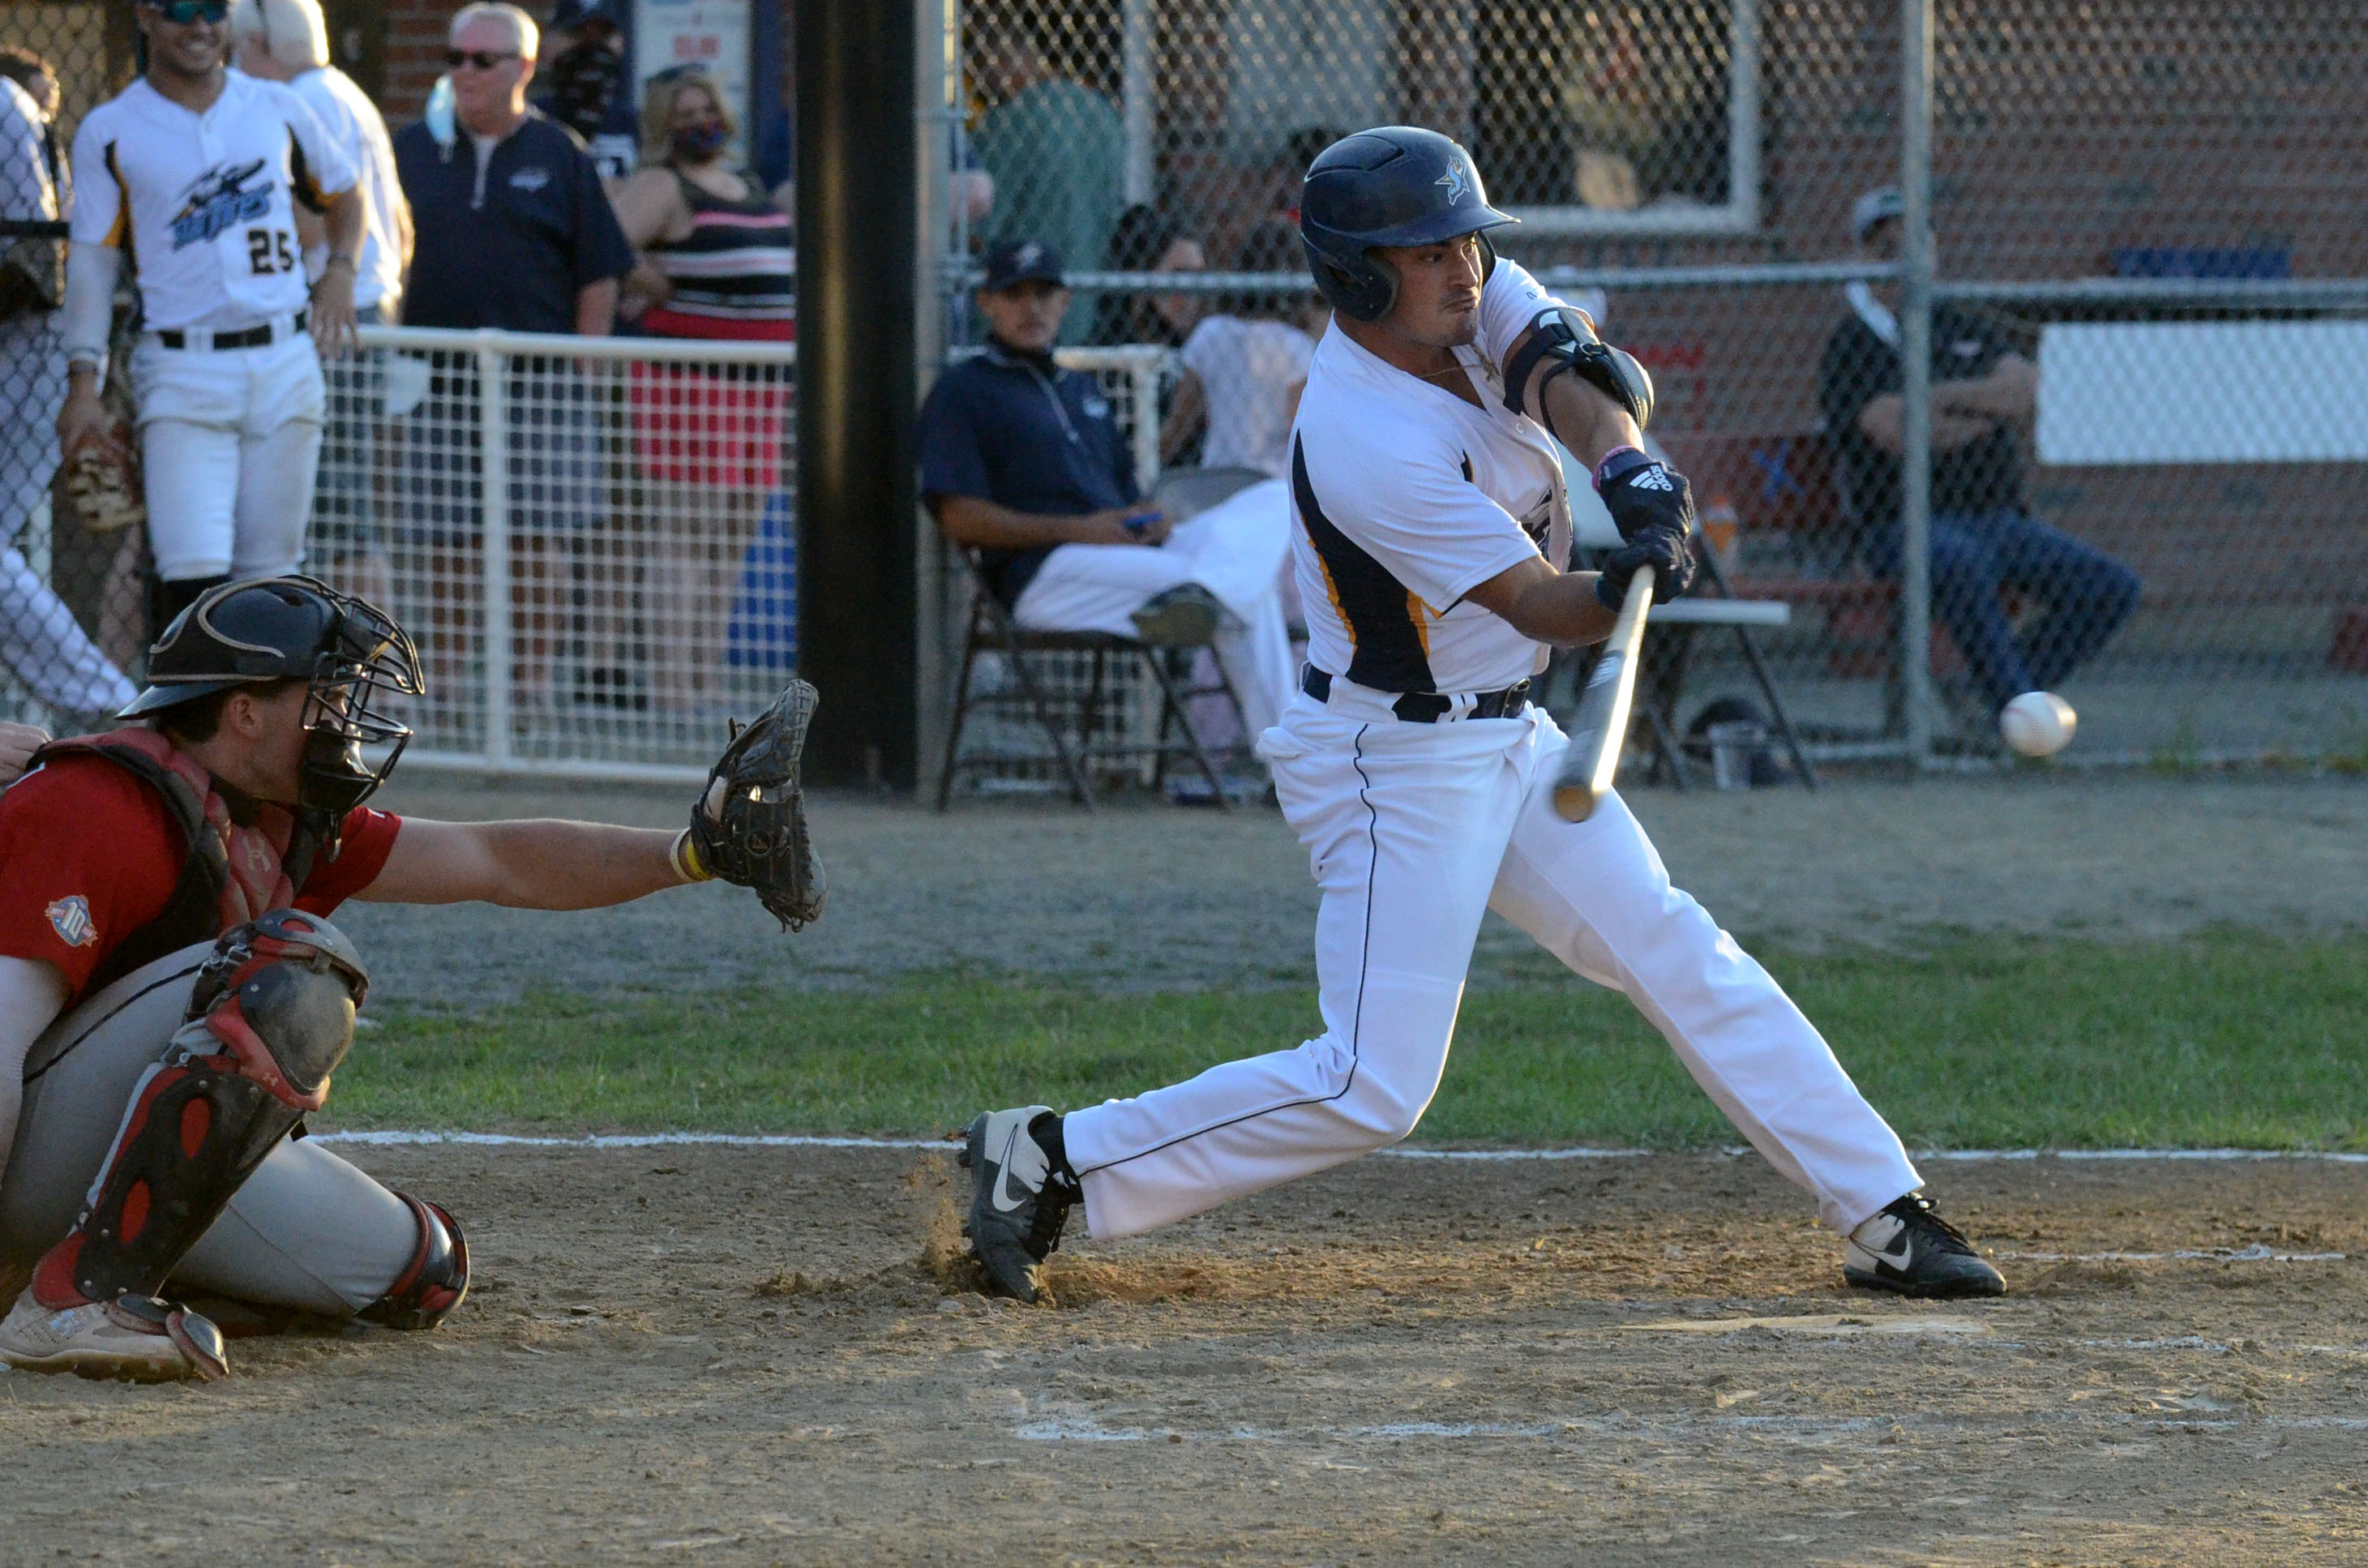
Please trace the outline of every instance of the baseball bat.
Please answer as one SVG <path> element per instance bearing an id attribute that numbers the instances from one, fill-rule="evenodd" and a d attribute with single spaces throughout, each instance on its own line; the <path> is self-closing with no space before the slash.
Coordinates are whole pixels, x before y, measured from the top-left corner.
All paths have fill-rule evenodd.
<path id="1" fill-rule="evenodd" d="M 1654 590 L 1655 574 L 1650 565 L 1640 565 L 1633 575 L 1611 634 L 1578 700 L 1566 751 L 1553 792 L 1553 806 L 1561 817 L 1573 823 L 1587 821 L 1602 797 L 1611 789 L 1628 730 L 1642 639 Z"/>

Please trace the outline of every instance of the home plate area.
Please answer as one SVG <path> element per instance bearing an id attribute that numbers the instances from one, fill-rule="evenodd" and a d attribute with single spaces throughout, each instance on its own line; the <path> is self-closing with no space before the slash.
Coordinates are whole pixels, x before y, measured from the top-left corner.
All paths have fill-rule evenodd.
<path id="1" fill-rule="evenodd" d="M 1572 1162 L 1369 1159 L 1136 1243 L 1101 1246 L 1074 1234 L 1046 1271 L 1056 1305 L 1030 1309 L 977 1296 L 958 1233 L 961 1179 L 946 1154 L 902 1147 L 355 1145 L 344 1151 L 388 1181 L 449 1203 L 471 1225 L 478 1281 L 466 1306 L 434 1335 L 317 1328 L 240 1342 L 232 1381 L 161 1389 L 0 1375 L 0 1451 L 10 1452 L 10 1552 L 100 1560 L 228 1559 L 565 1562 L 695 1553 L 698 1562 L 1030 1561 L 1885 1562 L 2357 1562 L 2368 1540 L 2368 1168 L 2329 1161 L 2006 1160 L 1933 1163 L 1937 1196 L 2009 1275 L 2001 1302 L 1918 1304 L 1844 1290 L 1838 1243 L 1755 1157 L 1694 1153 Z"/>

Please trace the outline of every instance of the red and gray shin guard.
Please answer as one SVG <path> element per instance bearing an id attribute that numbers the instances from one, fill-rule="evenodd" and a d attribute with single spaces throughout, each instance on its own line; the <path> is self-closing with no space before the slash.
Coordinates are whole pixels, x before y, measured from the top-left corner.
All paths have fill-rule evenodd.
<path id="1" fill-rule="evenodd" d="M 173 1269 L 211 1227 L 257 1165 L 302 1117 L 325 1103 L 331 1074 L 346 1054 L 368 980 L 351 943 L 324 919 L 283 908 L 226 933 L 199 976 L 187 1017 L 163 1060 L 143 1074 L 76 1225 L 37 1266 L 30 1290 L 40 1306 L 54 1311 L 106 1302 L 173 1336 L 207 1376 L 223 1367 L 220 1335 L 207 1320 L 156 1298 Z"/>

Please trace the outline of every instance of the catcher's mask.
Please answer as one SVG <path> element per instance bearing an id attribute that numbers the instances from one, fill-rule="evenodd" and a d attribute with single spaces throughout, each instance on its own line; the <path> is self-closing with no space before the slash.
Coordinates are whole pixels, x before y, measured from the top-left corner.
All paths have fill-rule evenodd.
<path id="1" fill-rule="evenodd" d="M 297 807 L 338 820 L 373 793 L 393 768 L 413 731 L 379 707 L 385 693 L 425 694 L 414 641 L 385 611 L 310 577 L 291 575 L 224 585 L 211 590 L 175 618 L 150 650 L 148 685 L 118 717 L 142 718 L 213 693 L 265 681 L 299 677 L 308 681 L 307 732 Z M 362 755 L 365 746 L 389 748 L 374 767 Z"/>

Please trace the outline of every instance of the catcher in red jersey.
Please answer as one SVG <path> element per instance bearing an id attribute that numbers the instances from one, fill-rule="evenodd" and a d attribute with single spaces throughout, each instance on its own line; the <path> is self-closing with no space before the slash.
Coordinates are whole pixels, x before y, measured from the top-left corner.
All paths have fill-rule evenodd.
<path id="1" fill-rule="evenodd" d="M 455 824 L 401 818 L 367 806 L 411 733 L 383 711 L 388 695 L 422 689 L 412 642 L 386 614 L 306 577 L 219 585 L 179 614 L 152 651 L 149 686 L 123 713 L 128 728 L 40 746 L 0 803 L 0 1276 L 28 1280 L 0 1326 L 0 1361 L 22 1369 L 145 1379 L 220 1378 L 229 1369 L 222 1329 L 186 1302 L 195 1293 L 263 1309 L 239 1317 L 261 1323 L 290 1311 L 425 1330 L 461 1304 L 470 1272 L 462 1229 L 440 1204 L 392 1190 L 301 1135 L 303 1118 L 324 1106 L 370 984 L 366 960 L 329 918 L 345 900 L 569 909 L 606 906 L 712 876 L 748 885 L 790 926 L 818 915 L 823 883 L 804 828 L 797 760 L 814 693 L 801 682 L 734 738 L 679 833 L 557 820 Z M 0 778 L 29 737 L 0 733 Z"/>

